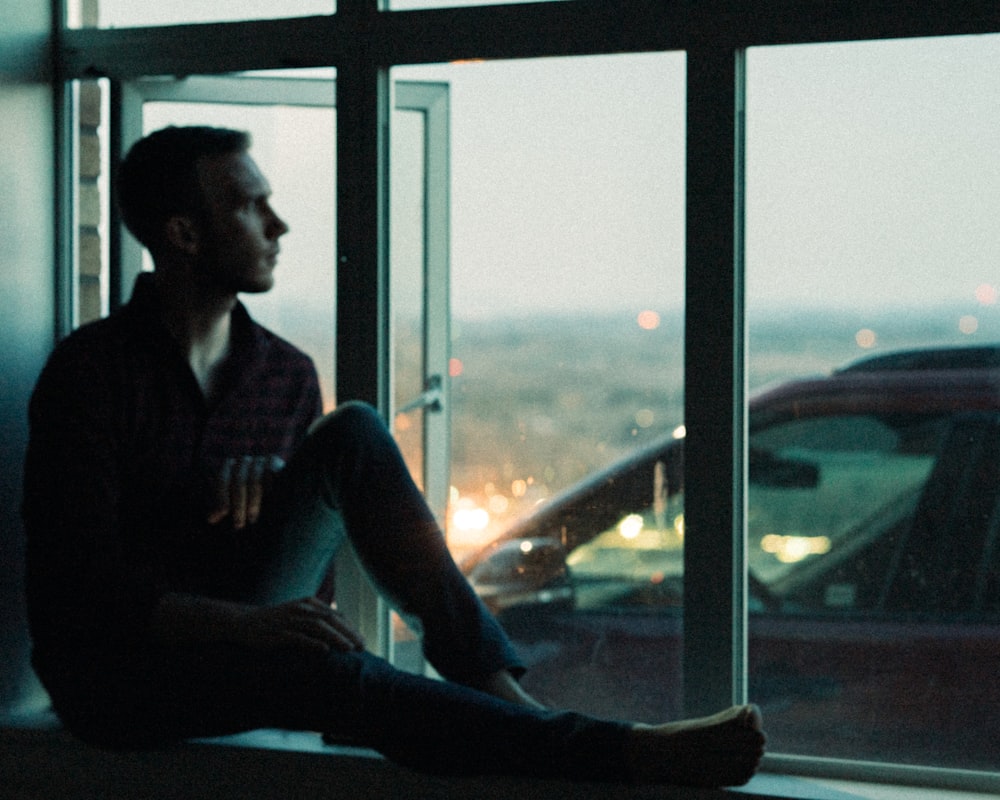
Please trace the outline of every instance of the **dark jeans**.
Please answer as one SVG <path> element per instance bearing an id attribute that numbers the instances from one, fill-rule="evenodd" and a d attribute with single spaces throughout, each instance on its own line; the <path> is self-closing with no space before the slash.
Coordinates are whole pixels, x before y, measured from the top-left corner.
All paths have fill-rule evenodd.
<path id="1" fill-rule="evenodd" d="M 504 668 L 518 675 L 523 669 L 506 636 L 454 564 L 440 530 L 410 475 L 390 433 L 371 407 L 351 402 L 321 420 L 285 469 L 266 503 L 262 520 L 248 535 L 206 558 L 226 558 L 219 587 L 205 587 L 217 595 L 263 603 L 277 603 L 315 594 L 339 546 L 347 537 L 378 590 L 409 620 L 422 629 L 425 657 L 446 680 L 435 680 L 403 672 L 371 654 L 333 652 L 324 656 L 305 655 L 300 651 L 250 651 L 223 645 L 124 654 L 114 667 L 94 665 L 93 685 L 106 684 L 107 690 L 92 693 L 100 708 L 68 707 L 59 710 L 69 726 L 85 737 L 106 744 L 132 746 L 267 727 L 332 732 L 373 747 L 393 759 L 423 771 L 458 774 L 499 773 L 589 779 L 621 779 L 624 774 L 621 750 L 628 726 L 566 712 L 540 712 L 502 701 L 465 685 Z"/>

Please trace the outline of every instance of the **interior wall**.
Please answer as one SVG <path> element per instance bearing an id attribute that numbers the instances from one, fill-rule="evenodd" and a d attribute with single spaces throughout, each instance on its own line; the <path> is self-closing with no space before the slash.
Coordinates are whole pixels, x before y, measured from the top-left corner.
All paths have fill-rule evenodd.
<path id="1" fill-rule="evenodd" d="M 26 405 L 35 380 L 52 345 L 54 334 L 54 108 L 49 65 L 51 14 L 48 0 L 0 0 L 0 221 L 0 354 L 0 560 L 4 573 L 0 586 L 0 711 L 10 713 L 40 700 L 40 691 L 28 665 L 29 647 L 23 600 L 23 534 L 19 515 L 23 455 L 27 438 Z"/>

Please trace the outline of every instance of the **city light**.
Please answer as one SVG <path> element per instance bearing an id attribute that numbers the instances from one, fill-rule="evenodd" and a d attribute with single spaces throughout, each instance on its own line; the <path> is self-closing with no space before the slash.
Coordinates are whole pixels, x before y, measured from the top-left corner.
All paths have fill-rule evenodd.
<path id="1" fill-rule="evenodd" d="M 870 329 L 865 328 L 858 331 L 855 335 L 855 340 L 858 346 L 865 349 L 869 349 L 875 346 L 877 339 L 875 332 Z"/>
<path id="2" fill-rule="evenodd" d="M 452 522 L 455 528 L 463 532 L 478 531 L 484 530 L 488 527 L 490 520 L 489 514 L 485 509 L 478 507 L 466 507 L 456 509 L 452 516 Z"/>
<path id="3" fill-rule="evenodd" d="M 510 501 L 503 494 L 490 494 L 488 501 L 488 510 L 494 514 L 504 514 L 510 509 Z"/>
<path id="4" fill-rule="evenodd" d="M 643 517 L 638 514 L 630 514 L 621 521 L 618 526 L 620 535 L 627 540 L 631 540 L 637 538 L 643 529 L 644 523 Z"/>
<path id="5" fill-rule="evenodd" d="M 448 533 L 448 543 L 453 552 L 459 555 L 483 546 L 495 537 L 497 533 L 489 511 L 471 498 L 461 496 L 455 487 L 451 487 Z"/>
<path id="6" fill-rule="evenodd" d="M 961 333 L 968 335 L 975 333 L 978 329 L 979 323 L 977 317 L 970 315 L 965 315 L 960 318 L 958 325 L 958 327 Z"/>
<path id="7" fill-rule="evenodd" d="M 975 291 L 975 295 L 977 302 L 981 305 L 996 305 L 998 294 L 996 287 L 985 283 L 978 286 Z"/>
<path id="8" fill-rule="evenodd" d="M 650 310 L 641 311 L 636 319 L 640 327 L 645 330 L 654 330 L 659 327 L 661 319 L 659 314 L 657 312 Z"/>
<path id="9" fill-rule="evenodd" d="M 789 535 L 767 534 L 761 540 L 761 549 L 768 553 L 773 554 L 781 563 L 796 563 L 811 555 L 820 555 L 828 553 L 831 547 L 830 539 L 825 536 L 817 536 L 813 537 Z"/>

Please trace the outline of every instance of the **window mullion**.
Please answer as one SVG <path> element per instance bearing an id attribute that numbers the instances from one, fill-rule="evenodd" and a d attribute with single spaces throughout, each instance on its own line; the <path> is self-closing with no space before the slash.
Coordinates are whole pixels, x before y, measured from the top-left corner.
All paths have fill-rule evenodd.
<path id="1" fill-rule="evenodd" d="M 740 104 L 742 96 L 742 53 L 722 47 L 688 50 L 685 390 L 685 513 L 684 694 L 686 714 L 706 713 L 745 697 L 746 656 L 745 485 L 745 435 L 746 425 L 744 363 L 745 348 L 742 246 L 742 137 Z"/>
<path id="2" fill-rule="evenodd" d="M 385 416 L 390 410 L 390 366 L 387 179 L 388 169 L 388 124 L 390 100 L 387 71 L 374 63 L 364 37 L 359 37 L 357 46 L 337 68 L 337 230 L 336 401 L 360 400 L 375 406 Z M 364 578 L 355 558 L 339 558 L 336 569 L 338 608 L 356 625 L 374 652 L 387 657 L 392 653 L 388 609 Z"/>
<path id="3" fill-rule="evenodd" d="M 337 86 L 337 240 L 338 244 L 337 283 L 337 401 L 362 400 L 388 411 L 388 339 L 384 330 L 387 307 L 387 260 L 384 252 L 387 240 L 386 190 L 384 186 L 388 93 L 385 71 L 362 59 L 338 67 Z"/>

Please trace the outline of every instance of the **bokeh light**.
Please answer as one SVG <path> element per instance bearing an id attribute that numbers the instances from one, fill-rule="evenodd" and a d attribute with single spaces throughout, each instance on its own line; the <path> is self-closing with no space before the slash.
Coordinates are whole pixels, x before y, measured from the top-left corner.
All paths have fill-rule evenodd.
<path id="1" fill-rule="evenodd" d="M 644 310 L 638 314 L 637 320 L 640 327 L 645 330 L 654 330 L 660 326 L 661 318 L 657 312 L 650 310 Z"/>
<path id="2" fill-rule="evenodd" d="M 996 287 L 985 283 L 978 286 L 975 291 L 975 295 L 977 302 L 981 305 L 996 305 L 998 294 Z"/>
<path id="3" fill-rule="evenodd" d="M 978 330 L 979 322 L 975 316 L 969 315 L 965 315 L 960 318 L 958 325 L 960 332 L 966 335 L 970 335 L 974 333 Z"/>
<path id="4" fill-rule="evenodd" d="M 877 336 L 873 330 L 865 328 L 858 331 L 855 335 L 855 340 L 858 346 L 862 348 L 867 349 L 874 347 L 877 341 Z"/>

